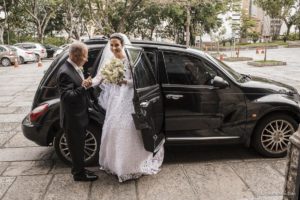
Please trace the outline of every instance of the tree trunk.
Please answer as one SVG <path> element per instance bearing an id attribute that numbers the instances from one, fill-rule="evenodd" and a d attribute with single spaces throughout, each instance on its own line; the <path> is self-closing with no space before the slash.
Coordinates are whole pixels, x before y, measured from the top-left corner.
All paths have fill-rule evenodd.
<path id="1" fill-rule="evenodd" d="M 284 22 L 287 28 L 287 32 L 285 36 L 285 40 L 289 40 L 288 39 L 290 32 L 291 27 L 293 24 L 294 23 L 290 23 L 286 20 L 284 20 Z"/>
<path id="2" fill-rule="evenodd" d="M 191 19 L 190 12 L 191 10 L 190 5 L 187 5 L 186 8 L 187 15 L 186 22 L 186 46 L 190 47 L 189 46 L 190 44 L 190 27 Z"/>
<path id="3" fill-rule="evenodd" d="M 41 43 L 43 43 L 43 37 L 42 28 L 38 23 L 37 28 L 38 41 Z"/>
<path id="4" fill-rule="evenodd" d="M 3 39 L 4 31 L 4 27 L 2 26 L 0 26 L 0 44 L 4 44 L 4 37 Z"/>

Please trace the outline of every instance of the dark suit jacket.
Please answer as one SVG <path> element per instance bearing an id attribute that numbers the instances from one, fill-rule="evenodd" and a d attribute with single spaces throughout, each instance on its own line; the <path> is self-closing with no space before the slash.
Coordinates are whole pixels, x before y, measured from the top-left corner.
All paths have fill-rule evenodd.
<path id="1" fill-rule="evenodd" d="M 82 127 L 86 127 L 88 124 L 88 93 L 85 88 L 81 86 L 82 82 L 82 79 L 78 73 L 72 65 L 68 61 L 67 60 L 59 70 L 57 74 L 57 80 L 59 88 L 60 98 L 60 123 L 62 128 L 67 128 L 67 129 L 79 127 L 78 126 Z"/>

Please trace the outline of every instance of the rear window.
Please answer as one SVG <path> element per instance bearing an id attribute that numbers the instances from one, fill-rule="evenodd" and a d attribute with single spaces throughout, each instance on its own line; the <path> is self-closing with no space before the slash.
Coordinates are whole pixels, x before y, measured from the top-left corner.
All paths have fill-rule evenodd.
<path id="1" fill-rule="evenodd" d="M 25 49 L 32 49 L 36 48 L 36 45 L 32 44 L 24 44 L 20 46 L 23 47 Z"/>

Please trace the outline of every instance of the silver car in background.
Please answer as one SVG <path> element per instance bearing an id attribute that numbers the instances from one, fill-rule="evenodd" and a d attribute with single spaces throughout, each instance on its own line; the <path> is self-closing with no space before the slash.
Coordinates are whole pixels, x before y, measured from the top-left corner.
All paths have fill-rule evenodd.
<path id="1" fill-rule="evenodd" d="M 29 62 L 34 62 L 36 61 L 36 57 L 34 52 L 33 51 L 24 49 L 20 47 L 14 46 L 10 46 L 12 45 L 8 46 L 10 49 L 16 52 L 19 58 L 20 63 L 23 64 Z"/>
<path id="2" fill-rule="evenodd" d="M 18 43 L 13 46 L 15 46 L 23 48 L 28 50 L 32 50 L 34 53 L 36 57 L 36 61 L 39 61 L 39 59 L 47 58 L 47 54 L 46 49 L 42 44 L 38 43 L 33 43 L 28 42 L 24 43 Z"/>
<path id="3" fill-rule="evenodd" d="M 0 64 L 5 67 L 9 66 L 15 63 L 16 62 L 18 62 L 18 57 L 16 52 L 11 50 L 11 49 L 4 45 L 0 45 Z"/>

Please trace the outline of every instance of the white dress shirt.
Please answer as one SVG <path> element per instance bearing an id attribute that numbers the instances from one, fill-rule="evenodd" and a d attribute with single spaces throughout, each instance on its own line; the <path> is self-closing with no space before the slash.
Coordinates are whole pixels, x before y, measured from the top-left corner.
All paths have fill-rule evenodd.
<path id="1" fill-rule="evenodd" d="M 69 58 L 67 60 L 75 69 L 82 79 L 83 80 L 84 80 L 84 76 L 82 71 L 80 67 Z"/>

